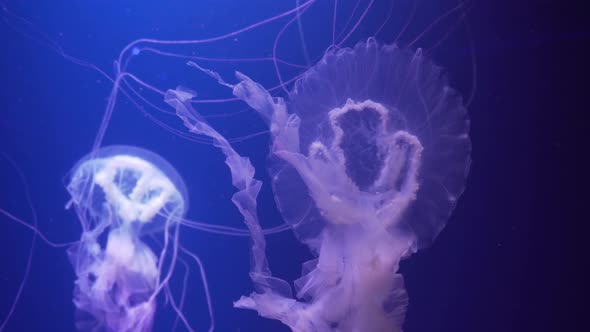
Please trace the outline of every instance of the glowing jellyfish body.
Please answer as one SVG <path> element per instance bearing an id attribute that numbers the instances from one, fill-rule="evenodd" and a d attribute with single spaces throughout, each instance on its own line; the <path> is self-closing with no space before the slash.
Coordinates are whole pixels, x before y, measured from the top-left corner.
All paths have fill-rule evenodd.
<path id="1" fill-rule="evenodd" d="M 161 260 L 141 239 L 142 235 L 164 233 L 164 242 L 169 243 L 168 230 L 173 223 L 178 222 L 186 211 L 187 195 L 182 181 L 173 168 L 157 155 L 145 150 L 129 147 L 107 147 L 82 160 L 74 169 L 68 188 L 71 198 L 70 204 L 74 206 L 82 224 L 83 231 L 80 241 L 69 249 L 68 253 L 77 275 L 74 294 L 74 303 L 78 310 L 77 328 L 81 330 L 102 331 L 151 331 L 156 306 L 155 298 L 163 283 L 160 279 L 162 269 Z"/>
<path id="2" fill-rule="evenodd" d="M 401 331 L 408 300 L 401 275 L 396 273 L 401 259 L 432 242 L 444 226 L 464 188 L 470 162 L 469 120 L 461 98 L 450 88 L 440 69 L 422 55 L 420 50 L 414 53 L 370 40 L 351 49 L 330 48 L 319 63 L 298 80 L 288 99 L 274 98 L 261 86 L 238 72 L 240 83 L 234 87 L 234 94 L 260 113 L 269 122 L 272 139 L 272 160 L 271 172 L 275 199 L 282 214 L 301 240 L 317 255 L 317 259 L 304 264 L 302 277 L 295 282 L 297 300 L 292 298 L 282 282 L 269 282 L 268 276 L 254 273 L 265 270 L 254 264 L 252 277 L 259 291 L 236 302 L 237 307 L 255 309 L 262 316 L 280 320 L 296 331 Z M 264 247 L 254 243 L 253 256 L 264 255 Z"/>

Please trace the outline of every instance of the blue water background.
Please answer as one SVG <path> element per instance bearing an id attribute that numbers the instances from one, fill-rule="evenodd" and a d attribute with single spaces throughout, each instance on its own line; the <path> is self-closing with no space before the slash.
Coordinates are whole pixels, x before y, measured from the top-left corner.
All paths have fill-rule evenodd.
<path id="1" fill-rule="evenodd" d="M 588 36 L 552 16 L 558 9 L 543 1 L 530 5 L 507 1 L 485 1 L 467 5 L 468 32 L 458 10 L 413 45 L 430 49 L 435 61 L 447 69 L 451 84 L 468 99 L 475 87 L 475 95 L 469 107 L 472 121 L 473 163 L 466 190 L 453 215 L 434 245 L 401 264 L 411 301 L 405 331 L 551 331 L 567 320 L 554 310 L 555 303 L 565 297 L 560 289 L 564 272 L 544 267 L 547 263 L 568 260 L 557 251 L 569 242 L 564 229 L 550 226 L 565 218 L 553 204 L 561 182 L 558 170 L 563 143 L 557 109 L 567 108 L 572 91 L 556 82 L 571 82 L 566 76 L 575 71 L 572 59 L 567 59 Z M 113 62 L 126 44 L 137 38 L 178 39 L 204 38 L 227 33 L 294 7 L 295 1 L 266 0 L 168 1 L 39 1 L 2 1 L 10 11 L 28 20 L 34 27 L 2 12 L 0 26 L 0 151 L 14 160 L 25 176 L 41 232 L 54 241 L 69 241 L 78 238 L 80 229 L 74 212 L 63 209 L 69 198 L 65 188 L 69 169 L 91 149 L 112 84 L 93 70 L 74 64 L 49 48 L 39 39 L 41 31 L 69 54 L 94 64 L 112 76 Z M 120 97 L 103 144 L 135 145 L 155 151 L 175 166 L 189 187 L 190 203 L 188 218 L 241 228 L 241 217 L 230 202 L 233 189 L 221 154 L 211 146 L 186 141 L 156 126 L 124 98 Z M 183 243 L 201 257 L 207 270 L 218 331 L 288 331 L 280 323 L 260 318 L 253 312 L 231 308 L 232 301 L 252 291 L 249 270 L 249 240 L 187 230 L 181 235 Z M 73 331 L 74 309 L 72 298 L 74 275 L 64 250 L 36 243 L 31 274 L 7 331 Z M 148 55 L 140 58 L 129 68 L 161 89 L 184 85 L 196 91 L 200 98 L 230 98 L 229 91 L 180 60 Z M 31 232 L 3 217 L 0 221 L 0 320 L 8 310 L 23 274 L 31 239 Z M 377 37 L 381 40 L 407 45 L 441 14 L 457 5 L 457 1 L 419 1 L 412 17 L 414 1 L 397 0 L 391 17 Z M 212 57 L 271 56 L 273 38 L 288 19 L 284 19 L 219 43 L 182 49 Z M 268 237 L 268 253 L 273 273 L 291 282 L 300 276 L 301 263 L 312 257 L 290 232 Z M 282 224 L 274 203 L 265 169 L 268 140 L 267 134 L 234 145 L 239 152 L 250 157 L 264 186 L 259 198 L 259 212 L 264 228 Z M 198 110 L 207 115 L 241 113 L 209 120 L 226 136 L 237 137 L 265 130 L 264 123 L 242 103 L 204 105 Z M 332 1 L 318 1 L 302 18 L 306 46 L 312 63 L 317 61 L 331 41 Z M 9 163 L 0 157 L 0 207 L 30 222 L 32 218 L 22 183 Z M 233 83 L 232 71 L 240 70 L 268 87 L 277 83 L 272 63 L 229 63 L 199 62 Z M 187 315 L 198 331 L 209 325 L 199 275 L 193 270 L 187 298 Z M 344 46 L 350 46 L 374 34 L 388 14 L 392 1 L 376 1 L 373 9 Z M 306 61 L 296 23 L 281 38 L 278 56 L 303 65 Z M 154 331 L 167 331 L 174 320 L 173 312 L 160 301 Z M 339 25 L 340 29 L 356 2 L 339 1 Z M 163 116 L 167 123 L 184 130 L 177 118 Z M 471 45 L 477 64 L 476 86 L 473 80 Z M 282 67 L 287 78 L 299 72 Z M 159 101 L 157 96 L 144 91 L 149 100 Z M 397 38 L 409 19 L 411 25 Z M 448 39 L 443 36 L 458 23 Z"/>

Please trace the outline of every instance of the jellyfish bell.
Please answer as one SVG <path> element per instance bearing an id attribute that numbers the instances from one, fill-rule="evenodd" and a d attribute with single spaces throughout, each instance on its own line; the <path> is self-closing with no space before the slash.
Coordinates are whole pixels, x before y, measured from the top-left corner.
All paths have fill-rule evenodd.
<path id="1" fill-rule="evenodd" d="M 112 218 L 108 221 L 120 225 L 125 224 L 144 234 L 162 231 L 165 227 L 169 227 L 171 222 L 180 221 L 188 209 L 188 196 L 186 186 L 174 167 L 161 157 L 150 151 L 136 147 L 128 146 L 107 146 L 85 156 L 72 168 L 70 180 L 67 189 L 71 196 L 69 205 L 73 205 L 81 215 L 81 220 L 86 221 L 91 225 L 95 222 L 105 221 L 100 217 L 108 213 Z M 104 209 L 113 210 L 108 212 Z"/>
<path id="2" fill-rule="evenodd" d="M 306 186 L 299 191 L 310 191 L 315 203 L 322 206 L 333 205 L 352 196 L 355 205 L 363 205 L 372 209 L 374 205 L 391 209 L 383 216 L 385 224 L 396 224 L 404 212 L 414 214 L 417 218 L 405 218 L 417 236 L 418 245 L 427 246 L 441 230 L 463 189 L 469 162 L 470 141 L 468 135 L 469 122 L 460 97 L 449 85 L 440 68 L 424 57 L 421 51 L 413 52 L 390 45 L 381 45 L 373 38 L 352 48 L 328 50 L 323 59 L 298 80 L 287 101 L 285 110 L 291 118 L 289 124 L 298 123 L 297 137 L 285 137 L 284 140 L 298 141 L 301 156 L 307 156 L 305 165 L 293 160 L 292 151 L 272 147 L 280 162 L 284 155 L 291 160 L 273 168 L 275 189 L 292 186 L 283 182 L 292 180 L 292 176 L 280 177 L 284 167 L 295 167 Z M 420 214 L 409 206 L 394 207 L 398 204 L 408 204 L 403 198 L 419 205 L 432 204 Z M 289 210 L 291 201 L 286 195 L 276 194 L 276 198 L 281 209 Z M 330 188 L 329 199 L 317 197 L 325 187 Z M 323 167 L 331 176 L 321 172 Z M 295 128 L 289 127 L 289 133 L 294 132 Z M 323 218 L 332 222 L 337 219 Z"/>
<path id="3" fill-rule="evenodd" d="M 303 276 L 294 283 L 299 301 L 287 298 L 271 287 L 235 302 L 236 307 L 255 309 L 262 316 L 280 320 L 296 331 L 401 331 L 408 300 L 401 275 L 396 273 L 401 259 L 430 244 L 443 228 L 464 188 L 470 162 L 469 120 L 461 98 L 449 85 L 440 68 L 418 51 L 414 52 L 391 45 L 382 45 L 372 38 L 351 48 L 330 48 L 319 63 L 297 80 L 287 99 L 274 98 L 261 86 L 242 74 L 236 74 L 240 82 L 234 88 L 234 94 L 260 113 L 269 124 L 272 139 L 270 172 L 276 202 L 287 223 L 291 224 L 299 239 L 308 245 L 318 258 L 304 264 Z M 265 281 L 252 278 L 256 284 Z"/>
<path id="4" fill-rule="evenodd" d="M 156 305 L 155 298 L 161 287 L 162 261 L 142 239 L 147 234 L 166 233 L 164 243 L 168 242 L 168 228 L 179 223 L 186 211 L 187 196 L 185 187 L 178 173 L 165 160 L 153 153 L 142 149 L 124 146 L 114 146 L 101 149 L 82 159 L 73 169 L 68 189 L 72 197 L 69 205 L 75 208 L 83 228 L 80 241 L 69 249 L 68 253 L 77 277 L 74 294 L 74 303 L 78 310 L 77 328 L 81 330 L 128 331 L 151 331 Z"/>

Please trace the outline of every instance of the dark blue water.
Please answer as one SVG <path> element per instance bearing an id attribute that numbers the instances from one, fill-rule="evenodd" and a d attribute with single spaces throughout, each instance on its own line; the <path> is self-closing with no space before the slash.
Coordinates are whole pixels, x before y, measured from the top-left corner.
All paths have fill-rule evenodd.
<path id="1" fill-rule="evenodd" d="M 576 54 L 581 44 L 588 44 L 588 33 L 575 19 L 555 18 L 561 9 L 547 1 L 517 4 L 507 1 L 469 3 L 437 21 L 438 17 L 459 4 L 455 0 L 435 1 L 376 1 L 365 19 L 342 45 L 350 46 L 372 35 L 383 41 L 424 48 L 436 62 L 447 69 L 452 85 L 469 101 L 473 162 L 466 190 L 447 226 L 432 247 L 401 263 L 410 299 L 405 331 L 565 331 L 564 324 L 574 324 L 570 313 L 560 311 L 558 304 L 573 300 L 565 289 L 571 255 L 562 254 L 570 243 L 568 217 L 562 211 L 564 131 L 567 111 L 575 107 Z M 75 63 L 55 48 L 113 75 L 113 63 L 124 46 L 138 38 L 168 39 L 201 39 L 225 34 L 295 7 L 295 1 L 67 1 L 30 1 L 1 1 L 0 28 L 0 208 L 32 223 L 36 214 L 40 231 L 56 243 L 76 240 L 81 229 L 74 213 L 64 208 L 69 198 L 65 186 L 70 168 L 92 148 L 113 83 L 92 69 Z M 241 217 L 230 202 L 233 189 L 221 154 L 212 146 L 187 141 L 159 127 L 124 96 L 119 98 L 103 144 L 135 145 L 157 152 L 177 168 L 189 189 L 190 205 L 187 218 L 242 228 Z M 249 270 L 249 239 L 228 237 L 187 230 L 182 233 L 182 242 L 201 257 L 207 271 L 218 331 L 288 331 L 282 324 L 258 317 L 254 312 L 234 309 L 231 302 L 252 291 Z M 6 331 L 74 331 L 73 282 L 75 276 L 63 248 L 53 248 L 37 240 L 29 278 Z M 277 48 L 278 57 L 304 66 L 316 63 L 332 40 L 333 1 L 317 1 L 302 17 L 303 41 L 295 21 L 283 34 Z M 184 84 L 204 99 L 229 98 L 232 93 L 201 72 L 185 65 L 185 60 L 142 54 L 129 66 L 131 71 L 162 90 Z M 33 233 L 3 216 L 0 220 L 0 323 L 9 310 L 24 273 Z M 219 42 L 167 50 L 216 58 L 271 57 L 274 39 L 291 16 Z M 243 103 L 202 104 L 198 110 L 226 137 L 240 137 L 265 130 L 265 124 Z M 301 263 L 312 257 L 289 231 L 268 237 L 268 256 L 274 273 L 290 282 L 300 276 Z M 265 185 L 259 199 L 259 215 L 265 228 L 282 224 L 275 206 L 265 170 L 269 135 L 261 135 L 234 144 L 237 151 L 250 157 Z M 269 87 L 278 83 L 272 62 L 201 62 L 202 66 L 218 71 L 230 83 L 237 69 Z M 200 278 L 193 269 L 187 293 L 187 315 L 197 330 L 205 330 L 209 324 Z M 168 331 L 174 322 L 173 312 L 160 301 L 154 331 Z M 338 1 L 336 37 L 352 14 L 356 0 Z M 185 130 L 179 120 L 146 106 L 144 110 L 178 130 Z M 142 89 L 142 96 L 166 109 L 159 96 Z M 303 70 L 281 67 L 284 78 L 291 78 Z M 25 176 L 25 185 L 4 156 L 14 161 Z M 351 17 L 354 23 L 369 1 L 361 1 L 360 9 Z M 29 191 L 33 207 L 28 206 L 24 188 Z"/>

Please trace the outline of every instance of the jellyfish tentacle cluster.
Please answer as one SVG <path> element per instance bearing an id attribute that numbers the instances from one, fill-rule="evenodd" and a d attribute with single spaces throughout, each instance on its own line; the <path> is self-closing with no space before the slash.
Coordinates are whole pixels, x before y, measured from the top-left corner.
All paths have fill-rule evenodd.
<path id="1" fill-rule="evenodd" d="M 181 219 L 186 210 L 187 195 L 184 185 L 174 169 L 158 156 L 146 150 L 124 146 L 102 148 L 84 159 L 73 169 L 71 179 L 67 188 L 72 197 L 69 205 L 74 207 L 80 219 L 83 231 L 80 241 L 67 250 L 70 260 L 74 267 L 77 278 L 75 283 L 74 302 L 77 309 L 77 328 L 81 330 L 128 331 L 151 331 L 156 307 L 155 298 L 166 282 L 162 277 L 164 248 L 159 256 L 141 239 L 143 235 L 163 232 L 165 236 L 164 243 L 169 242 L 168 230 Z"/>
<path id="2" fill-rule="evenodd" d="M 296 331 L 401 331 L 408 301 L 402 277 L 398 272 L 400 260 L 431 243 L 444 226 L 464 188 L 470 162 L 469 119 L 460 97 L 450 87 L 440 68 L 424 57 L 420 50 L 413 52 L 370 39 L 351 48 L 328 50 L 323 59 L 300 78 L 286 100 L 272 97 L 264 88 L 243 74 L 236 73 L 240 81 L 233 89 L 234 94 L 258 112 L 270 126 L 272 163 L 270 170 L 276 202 L 286 222 L 292 225 L 297 237 L 308 246 L 318 258 L 304 264 L 302 277 L 295 281 L 296 299 L 285 295 L 284 291 L 267 287 L 237 301 L 235 307 L 257 310 L 260 315 L 281 321 Z M 255 245 L 253 255 L 265 255 Z"/>

